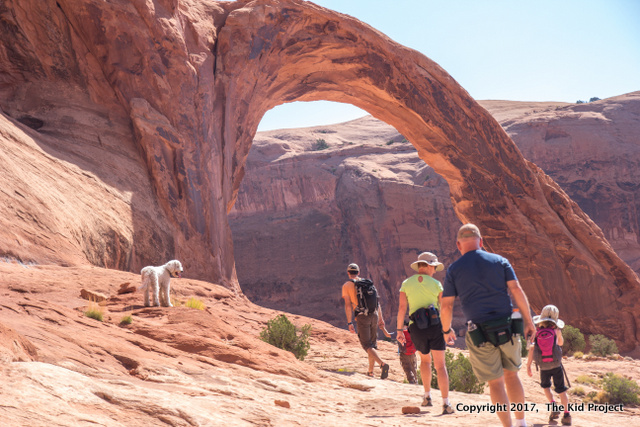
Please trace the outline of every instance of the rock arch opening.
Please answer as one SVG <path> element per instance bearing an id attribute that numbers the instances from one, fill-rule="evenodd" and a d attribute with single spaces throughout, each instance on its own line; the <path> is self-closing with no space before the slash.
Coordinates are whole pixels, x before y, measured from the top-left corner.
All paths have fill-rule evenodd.
<path id="1" fill-rule="evenodd" d="M 219 116 L 224 124 L 220 137 L 228 151 L 224 159 L 232 178 L 224 192 L 229 196 L 227 210 L 233 206 L 244 171 L 243 166 L 260 119 L 271 108 L 285 102 L 323 100 L 350 103 L 394 127 L 414 145 L 420 157 L 448 182 L 455 213 L 462 222 L 476 222 L 483 230 L 486 246 L 510 258 L 534 307 L 538 309 L 548 301 L 551 289 L 567 317 L 590 330 L 602 329 L 597 323 L 580 317 L 580 310 L 587 305 L 604 317 L 621 307 L 636 337 L 638 320 L 631 307 L 617 296 L 623 291 L 638 292 L 638 278 L 613 252 L 601 232 L 552 180 L 533 164 L 526 161 L 498 123 L 482 108 L 439 66 L 419 53 L 398 44 L 357 20 L 304 2 L 288 1 L 281 4 L 255 2 L 251 14 L 241 8 L 229 14 L 218 40 L 218 96 L 225 101 Z M 592 294 L 587 299 L 583 292 L 586 288 Z"/>
<path id="2" fill-rule="evenodd" d="M 276 309 L 318 318 L 340 327 L 344 327 L 344 305 L 340 295 L 340 286 L 346 279 L 345 266 L 353 261 L 359 264 L 363 275 L 373 279 L 381 294 L 383 311 L 388 322 L 397 311 L 398 285 L 411 273 L 407 266 L 424 250 L 434 251 L 447 265 L 456 258 L 453 238 L 459 225 L 450 201 L 448 184 L 417 156 L 412 144 L 392 127 L 369 116 L 340 124 L 260 132 L 255 136 L 245 167 L 246 171 L 234 207 L 229 216 L 234 245 L 234 256 L 239 283 L 243 291 L 253 302 Z M 436 276 L 443 282 L 443 272 Z"/>

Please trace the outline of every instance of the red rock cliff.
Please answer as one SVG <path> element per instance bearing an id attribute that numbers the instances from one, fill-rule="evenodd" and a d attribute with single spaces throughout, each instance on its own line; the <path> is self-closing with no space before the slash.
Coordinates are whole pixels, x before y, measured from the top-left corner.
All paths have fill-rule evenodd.
<path id="1" fill-rule="evenodd" d="M 352 103 L 393 126 L 413 144 L 422 159 L 448 181 L 455 212 L 462 221 L 475 221 L 484 230 L 487 245 L 513 259 L 530 296 L 541 299 L 539 283 L 557 283 L 557 292 L 574 303 L 564 310 L 572 318 L 585 306 L 582 290 L 599 295 L 592 313 L 612 335 L 621 338 L 624 323 L 633 325 L 631 347 L 636 343 L 638 277 L 616 255 L 597 226 L 542 171 L 526 161 L 500 125 L 437 64 L 354 19 L 299 0 L 222 2 L 165 0 L 110 3 L 94 0 L 7 0 L 0 7 L 0 96 L 4 122 L 3 145 L 30 145 L 29 153 L 45 163 L 24 173 L 31 177 L 35 171 L 60 192 L 34 187 L 25 195 L 9 177 L 2 196 L 9 215 L 3 217 L 2 245 L 7 255 L 39 262 L 88 262 L 133 269 L 169 253 L 183 259 L 194 276 L 237 288 L 230 231 L 226 216 L 234 203 L 244 171 L 244 163 L 260 119 L 267 110 L 283 102 L 320 99 Z M 51 162 L 64 169 L 64 173 L 49 172 Z M 24 162 L 16 157 L 12 162 L 19 171 Z M 75 137 L 78 128 L 87 133 L 85 138 Z M 109 248 L 110 256 L 102 260 L 103 248 Z"/>

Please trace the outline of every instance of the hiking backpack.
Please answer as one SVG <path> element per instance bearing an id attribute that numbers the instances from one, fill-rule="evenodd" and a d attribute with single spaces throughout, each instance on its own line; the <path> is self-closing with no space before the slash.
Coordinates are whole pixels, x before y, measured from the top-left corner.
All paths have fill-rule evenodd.
<path id="1" fill-rule="evenodd" d="M 353 280 L 357 298 L 357 304 L 355 311 L 357 314 L 361 313 L 367 315 L 374 313 L 378 305 L 378 293 L 372 281 L 368 279 Z"/>
<path id="2" fill-rule="evenodd" d="M 535 362 L 539 369 L 546 370 L 552 369 L 561 366 L 562 362 L 562 348 L 556 343 L 556 329 L 552 328 L 541 328 L 536 334 L 534 340 L 535 345 L 533 350 L 534 352 L 533 357 Z"/>

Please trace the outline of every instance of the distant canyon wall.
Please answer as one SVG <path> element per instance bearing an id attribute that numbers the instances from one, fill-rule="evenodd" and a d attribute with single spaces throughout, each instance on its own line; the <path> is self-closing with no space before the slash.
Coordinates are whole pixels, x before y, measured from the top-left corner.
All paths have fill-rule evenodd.
<path id="1" fill-rule="evenodd" d="M 640 136 L 640 91 L 586 104 L 538 103 L 487 101 L 481 102 L 498 120 L 517 145 L 525 157 L 540 167 L 564 189 L 567 193 L 600 228 L 617 253 L 636 273 L 640 274 Z"/>
<path id="2" fill-rule="evenodd" d="M 346 281 L 346 266 L 353 261 L 359 265 L 363 275 L 374 279 L 382 297 L 382 306 L 387 318 L 396 312 L 399 281 L 411 271 L 408 267 L 424 249 L 433 251 L 447 264 L 455 258 L 455 234 L 460 223 L 452 207 L 447 183 L 417 156 L 415 148 L 392 127 L 369 117 L 341 125 L 258 133 L 248 158 L 245 178 L 230 217 L 238 275 L 243 291 L 254 301 L 270 307 L 313 316 L 339 326 L 345 324 L 344 305 L 340 297 L 340 286 Z M 313 151 L 319 140 L 327 143 L 328 149 Z"/>
<path id="3" fill-rule="evenodd" d="M 392 127 L 369 117 L 342 124 L 302 129 L 289 129 L 259 133 L 248 158 L 246 175 L 230 217 L 239 279 L 246 294 L 254 301 L 275 308 L 308 314 L 342 327 L 345 319 L 340 292 L 348 262 L 359 263 L 365 275 L 373 278 L 381 290 L 385 317 L 392 322 L 397 309 L 397 291 L 402 280 L 413 273 L 409 265 L 421 251 L 433 251 L 447 266 L 459 256 L 455 246 L 455 234 L 460 224 L 449 198 L 449 188 L 445 180 L 420 159 L 406 139 Z M 588 104 L 536 103 L 497 101 L 481 102 L 504 127 L 527 159 L 537 164 L 563 187 L 597 223 L 622 259 L 640 273 L 640 159 L 640 96 L 639 92 Z M 533 300 L 536 311 L 547 303 L 557 304 L 563 313 L 564 300 L 554 292 L 554 283 L 539 283 L 545 299 Z M 324 141 L 328 147 L 317 151 L 318 141 Z M 444 281 L 444 273 L 437 273 L 436 277 Z M 458 327 L 464 319 L 457 318 Z"/>

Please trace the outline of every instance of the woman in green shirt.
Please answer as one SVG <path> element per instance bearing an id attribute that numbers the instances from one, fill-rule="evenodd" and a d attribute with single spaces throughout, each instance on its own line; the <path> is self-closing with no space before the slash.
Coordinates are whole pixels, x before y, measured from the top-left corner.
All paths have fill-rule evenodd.
<path id="1" fill-rule="evenodd" d="M 402 331 L 405 318 L 408 308 L 411 315 L 421 308 L 426 308 L 431 305 L 439 309 L 442 295 L 443 288 L 440 282 L 432 277 L 436 271 L 442 271 L 444 267 L 433 253 L 423 252 L 410 267 L 417 273 L 404 281 L 400 289 L 398 314 L 397 319 L 397 331 Z M 438 385 L 443 399 L 443 414 L 450 414 L 454 412 L 448 398 L 449 386 L 448 374 L 445 363 L 445 353 L 446 345 L 440 323 L 424 329 L 418 328 L 417 324 L 412 321 L 409 326 L 409 332 L 420 357 L 420 367 L 423 386 L 425 391 L 422 406 L 432 406 L 430 391 L 431 385 L 431 354 L 435 364 Z M 403 343 L 405 339 L 403 333 L 398 332 L 398 341 Z"/>

